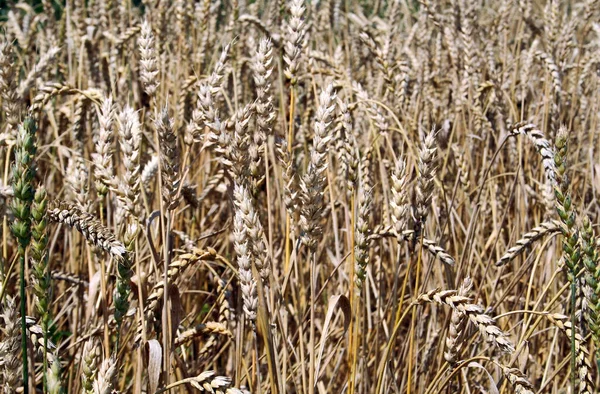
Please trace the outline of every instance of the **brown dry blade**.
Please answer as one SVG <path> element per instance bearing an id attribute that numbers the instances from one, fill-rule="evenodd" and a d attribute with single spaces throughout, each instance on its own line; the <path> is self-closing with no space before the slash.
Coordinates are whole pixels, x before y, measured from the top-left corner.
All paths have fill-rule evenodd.
<path id="1" fill-rule="evenodd" d="M 179 326 L 181 322 L 183 314 L 183 309 L 180 296 L 179 289 L 175 286 L 169 286 L 169 301 L 171 309 L 170 311 L 171 315 L 171 333 L 176 333 Z M 171 341 L 171 345 L 174 345 L 176 337 L 176 335 L 172 335 Z"/>
<path id="2" fill-rule="evenodd" d="M 325 321 L 321 335 L 319 351 L 316 365 L 316 369 L 317 382 L 321 372 L 320 368 L 327 335 L 331 321 L 337 308 L 338 304 L 344 314 L 344 334 L 345 334 L 349 326 L 351 319 L 351 306 L 347 297 L 343 295 L 338 295 L 330 297 L 326 316 Z"/>
<path id="3" fill-rule="evenodd" d="M 157 251 L 152 239 L 151 231 L 151 227 L 152 223 L 156 218 L 160 216 L 160 211 L 155 211 L 151 213 L 146 222 L 146 233 L 145 233 L 147 241 L 150 247 L 151 253 L 156 267 L 160 264 L 160 258 Z"/>
<path id="4" fill-rule="evenodd" d="M 487 369 L 480 364 L 480 363 L 476 362 L 472 361 L 474 362 L 470 362 L 467 366 L 469 368 L 477 368 L 481 369 L 488 378 L 489 380 L 489 385 L 488 389 L 491 394 L 499 394 L 497 384 L 492 376 Z"/>
<path id="5" fill-rule="evenodd" d="M 161 371 L 162 361 L 162 349 L 160 343 L 156 339 L 152 339 L 147 342 L 148 352 L 148 375 L 149 393 L 155 393 L 157 389 L 159 383 L 159 379 Z"/>

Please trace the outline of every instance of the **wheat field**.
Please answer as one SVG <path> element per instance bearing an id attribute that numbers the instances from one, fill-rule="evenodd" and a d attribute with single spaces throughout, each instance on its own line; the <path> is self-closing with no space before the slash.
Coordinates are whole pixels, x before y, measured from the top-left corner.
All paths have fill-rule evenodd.
<path id="1" fill-rule="evenodd" d="M 347 394 L 597 393 L 600 386 L 600 241 L 594 236 L 599 222 L 600 145 L 600 2 L 592 0 L 278 0 L 46 0 L 2 2 L 0 13 L 0 212 L 2 219 L 0 261 L 0 386 L 3 393 L 256 393 Z"/>

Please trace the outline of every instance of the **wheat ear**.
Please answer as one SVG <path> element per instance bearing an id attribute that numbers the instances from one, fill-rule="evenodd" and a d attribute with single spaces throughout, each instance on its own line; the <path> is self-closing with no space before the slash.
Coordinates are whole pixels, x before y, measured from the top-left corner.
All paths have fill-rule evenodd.
<path id="1" fill-rule="evenodd" d="M 0 344 L 0 357 L 3 361 L 1 368 L 2 383 L 1 387 L 4 393 L 11 394 L 16 393 L 22 381 L 20 381 L 20 374 L 22 366 L 19 356 L 19 350 L 21 346 L 21 333 L 19 325 L 19 316 L 16 302 L 12 297 L 6 296 L 4 302 L 2 312 L 0 318 L 3 322 L 1 330 L 3 334 L 3 338 Z"/>
<path id="2" fill-rule="evenodd" d="M 570 320 L 572 317 L 557 313 L 547 315 L 548 319 L 557 327 L 563 331 L 570 338 L 574 338 L 574 344 L 575 352 L 574 356 L 575 368 L 574 373 L 576 373 L 579 380 L 579 393 L 584 394 L 590 394 L 595 392 L 591 374 L 592 368 L 589 359 L 589 352 L 585 346 L 585 340 L 578 331 L 577 329 L 573 330 L 573 326 Z"/>
<path id="3" fill-rule="evenodd" d="M 149 22 L 146 20 L 142 23 L 141 32 L 138 42 L 140 54 L 140 78 L 144 87 L 145 92 L 152 98 L 154 96 L 159 85 L 158 78 L 158 62 L 156 54 L 155 43 L 154 36 L 152 32 L 152 28 Z"/>
<path id="4" fill-rule="evenodd" d="M 138 114 L 132 108 L 127 105 L 119 116 L 120 126 L 119 131 L 120 145 L 123 155 L 123 163 L 126 171 L 123 177 L 118 183 L 118 187 L 115 191 L 121 204 L 121 208 L 131 217 L 136 218 L 138 210 L 138 203 L 140 186 L 139 175 L 140 168 L 139 164 L 140 146 L 142 133 Z"/>
<path id="5" fill-rule="evenodd" d="M 92 155 L 92 159 L 94 166 L 94 175 L 96 179 L 95 186 L 100 197 L 104 196 L 107 194 L 110 187 L 114 187 L 114 173 L 112 161 L 112 155 L 111 148 L 113 132 L 113 125 L 115 114 L 115 108 L 111 98 L 105 98 L 98 112 L 98 119 L 99 127 L 98 138 L 95 144 L 95 151 Z"/>
<path id="6" fill-rule="evenodd" d="M 305 45 L 306 27 L 304 21 L 305 8 L 303 0 L 292 0 L 290 3 L 290 18 L 286 26 L 287 34 L 285 35 L 284 50 L 284 54 L 283 58 L 286 65 L 284 72 L 285 75 L 293 86 L 297 84 L 298 76 L 298 72 L 301 62 L 302 51 Z"/>
<path id="7" fill-rule="evenodd" d="M 552 201 L 552 191 L 556 184 L 556 175 L 555 154 L 552 148 L 552 144 L 545 137 L 542 131 L 539 130 L 534 124 L 528 123 L 518 123 L 513 125 L 509 136 L 524 135 L 533 143 L 541 157 L 546 179 L 546 187 L 544 192 L 544 196 L 547 201 Z"/>
<path id="8" fill-rule="evenodd" d="M 435 174 L 435 162 L 437 149 L 435 143 L 435 138 L 433 130 L 425 137 L 419 153 L 418 168 L 419 175 L 417 180 L 416 195 L 415 222 L 415 238 L 419 238 L 423 227 L 426 221 L 431 203 L 433 194 L 433 181 Z"/>
<path id="9" fill-rule="evenodd" d="M 35 191 L 33 184 L 36 171 L 34 159 L 37 151 L 35 135 L 36 127 L 32 118 L 28 116 L 19 127 L 13 167 L 13 190 L 14 196 L 12 208 L 15 219 L 11 226 L 11 232 L 18 242 L 18 249 L 17 253 L 20 270 L 20 278 L 19 282 L 20 292 L 21 336 L 21 354 L 23 365 L 23 383 L 28 385 L 28 373 L 26 331 L 26 318 L 25 265 L 26 251 L 31 239 L 31 207 Z"/>
<path id="10" fill-rule="evenodd" d="M 533 386 L 525 374 L 517 368 L 510 368 L 502 365 L 502 372 L 513 387 L 516 394 L 534 394 Z"/>
<path id="11" fill-rule="evenodd" d="M 373 230 L 369 236 L 369 240 L 375 240 L 383 238 L 395 238 L 407 242 L 414 240 L 414 230 L 405 230 L 398 234 L 392 226 L 378 226 Z M 455 259 L 433 240 L 423 238 L 423 246 L 435 257 L 444 263 L 450 265 L 455 265 Z"/>
<path id="12" fill-rule="evenodd" d="M 364 190 L 367 185 L 363 185 L 359 191 L 358 212 L 355 227 L 354 258 L 355 256 L 355 283 L 358 288 L 362 288 L 363 283 L 366 277 L 366 269 L 370 259 L 369 253 L 369 248 L 370 240 L 368 236 L 369 228 L 368 221 L 372 203 L 372 190 L 370 189 Z"/>
<path id="13" fill-rule="evenodd" d="M 332 137 L 329 131 L 333 113 L 335 106 L 335 94 L 333 91 L 333 85 L 329 84 L 321 93 L 319 97 L 319 105 L 315 117 L 313 146 L 307 171 L 301 181 L 300 185 L 302 206 L 300 216 L 300 225 L 303 231 L 303 242 L 312 250 L 316 249 L 317 239 L 322 233 L 320 222 L 322 211 L 324 207 L 324 190 L 326 185 L 325 172 L 327 168 L 327 153 L 326 149 Z"/>
<path id="14" fill-rule="evenodd" d="M 96 246 L 112 255 L 113 257 L 121 259 L 127 256 L 126 250 L 122 242 L 118 241 L 116 237 L 91 214 L 84 212 L 73 204 L 67 202 L 56 200 L 48 202 L 48 218 L 53 222 L 66 224 L 78 230 L 90 244 Z"/>
<path id="15" fill-rule="evenodd" d="M 215 250 L 211 248 L 206 249 L 194 248 L 190 251 L 179 255 L 169 264 L 169 268 L 167 274 L 167 282 L 171 284 L 175 283 L 187 267 L 199 261 L 221 261 L 227 264 L 229 263 L 223 257 L 219 256 Z M 153 314 L 157 311 L 164 294 L 164 281 L 161 280 L 153 287 L 146 300 L 146 304 L 144 310 L 144 314 L 147 325 L 153 321 Z M 139 345 L 142 338 L 142 332 L 144 327 L 141 323 L 136 331 L 135 343 Z"/>
<path id="16" fill-rule="evenodd" d="M 418 297 L 417 302 L 420 303 L 426 302 L 449 306 L 460 313 L 468 317 L 471 322 L 476 325 L 485 339 L 493 344 L 503 352 L 510 353 L 514 353 L 514 347 L 507 337 L 506 333 L 497 327 L 493 318 L 484 313 L 484 307 L 471 303 L 469 298 L 465 296 L 459 295 L 457 290 L 444 290 L 434 289 Z"/>
<path id="17" fill-rule="evenodd" d="M 456 366 L 463 342 L 463 338 L 465 334 L 465 330 L 468 321 L 462 313 L 453 309 L 451 314 L 450 323 L 448 329 L 448 333 L 445 341 L 446 345 L 446 349 L 444 353 L 444 358 L 452 367 Z M 458 295 L 466 297 L 471 290 L 472 286 L 472 282 L 470 278 L 466 277 L 458 290 Z"/>
<path id="18" fill-rule="evenodd" d="M 542 223 L 523 235 L 516 243 L 515 245 L 508 249 L 502 257 L 496 262 L 496 266 L 502 266 L 510 262 L 526 249 L 530 247 L 538 240 L 548 235 L 557 233 L 561 231 L 561 223 L 555 219 L 547 222 Z"/>
<path id="19" fill-rule="evenodd" d="M 104 360 L 101 365 L 97 375 L 96 379 L 93 384 L 93 394 L 112 394 L 114 387 L 114 381 L 117 374 L 117 369 L 116 360 L 112 357 Z"/>
<path id="20" fill-rule="evenodd" d="M 162 195 L 166 210 L 172 210 L 176 208 L 178 204 L 177 193 L 179 182 L 179 156 L 177 142 L 177 137 L 174 131 L 174 125 L 172 120 L 169 116 L 167 108 L 164 107 L 155 123 L 159 138 L 160 154 L 160 160 L 162 187 Z"/>
<path id="21" fill-rule="evenodd" d="M 195 337 L 202 335 L 220 335 L 230 337 L 232 337 L 232 334 L 223 323 L 217 322 L 209 322 L 202 324 L 200 324 L 179 334 L 175 340 L 175 346 L 179 346 L 186 342 L 190 341 Z"/>
<path id="22" fill-rule="evenodd" d="M 85 343 L 83 348 L 81 368 L 82 372 L 81 377 L 82 388 L 85 394 L 92 394 L 94 382 L 98 373 L 98 367 L 97 365 L 100 354 L 100 347 L 96 344 L 94 339 L 92 338 Z"/>
<path id="23" fill-rule="evenodd" d="M 265 145 L 268 135 L 272 134 L 272 125 L 276 115 L 273 108 L 273 99 L 269 91 L 271 86 L 269 80 L 273 71 L 273 45 L 269 39 L 262 39 L 259 44 L 253 63 L 254 75 L 257 97 L 255 105 L 256 115 L 256 129 L 253 135 L 253 142 L 250 150 L 251 158 L 250 174 L 256 179 L 258 176 L 260 163 L 265 151 Z"/>
<path id="24" fill-rule="evenodd" d="M 596 348 L 600 348 L 600 267 L 598 263 L 598 253 L 596 249 L 596 239 L 593 228 L 588 216 L 584 216 L 581 232 L 580 245 L 583 255 L 582 261 L 586 272 L 585 278 L 590 290 L 586 296 L 589 307 L 585 316 Z M 600 352 L 597 351 L 595 356 L 597 365 L 600 365 Z"/>
<path id="25" fill-rule="evenodd" d="M 395 167 L 391 175 L 391 183 L 392 199 L 390 200 L 390 204 L 392 224 L 396 232 L 399 233 L 406 229 L 410 208 L 407 191 L 408 189 L 407 184 L 408 182 L 406 170 L 406 163 L 402 160 L 396 160 Z"/>
<path id="26" fill-rule="evenodd" d="M 234 188 L 234 196 L 235 204 L 238 209 L 246 227 L 246 231 L 250 249 L 254 263 L 264 284 L 268 284 L 268 280 L 270 272 L 270 265 L 263 227 L 260 221 L 258 213 L 255 209 L 253 201 L 248 190 L 243 186 L 236 184 Z"/>
<path id="27" fill-rule="evenodd" d="M 256 285 L 256 280 L 253 276 L 252 269 L 252 256 L 250 244 L 251 240 L 248 234 L 247 226 L 241 206 L 246 203 L 244 200 L 247 195 L 247 190 L 244 188 L 242 192 L 242 186 L 237 185 L 234 193 L 235 205 L 234 232 L 234 247 L 237 257 L 239 279 L 243 300 L 243 308 L 246 318 L 254 325 L 257 316 L 258 300 Z"/>

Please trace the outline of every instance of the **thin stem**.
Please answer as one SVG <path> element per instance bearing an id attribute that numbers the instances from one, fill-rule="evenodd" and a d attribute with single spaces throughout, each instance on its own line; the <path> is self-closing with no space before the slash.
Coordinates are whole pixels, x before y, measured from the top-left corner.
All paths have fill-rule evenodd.
<path id="1" fill-rule="evenodd" d="M 315 347 L 315 305 L 316 299 L 315 295 L 316 289 L 315 283 L 316 255 L 316 251 L 312 253 L 310 276 L 310 292 L 311 296 L 310 311 L 310 356 L 309 379 L 309 393 L 314 394 L 315 384 L 315 364 L 316 360 Z"/>
<path id="2" fill-rule="evenodd" d="M 292 150 L 293 146 L 294 130 L 293 125 L 294 110 L 295 106 L 295 101 L 294 86 L 292 85 L 290 89 L 290 96 L 289 117 L 287 149 L 291 157 Z M 284 267 L 286 275 L 289 268 L 291 252 L 291 242 L 290 238 L 291 222 L 291 218 L 288 210 L 286 208 L 285 252 L 285 260 Z"/>
<path id="3" fill-rule="evenodd" d="M 411 394 L 412 378 L 413 362 L 414 340 L 414 333 L 416 322 L 416 311 L 417 310 L 413 309 L 411 322 L 411 326 L 409 338 L 409 354 L 407 390 L 407 394 Z M 421 231 L 420 240 L 419 250 L 417 258 L 417 262 L 415 284 L 415 294 L 419 294 L 419 281 L 420 277 L 421 261 L 423 245 L 423 231 Z"/>
<path id="4" fill-rule="evenodd" d="M 352 190 L 350 205 L 351 206 L 350 227 L 351 231 L 350 240 L 350 257 L 349 261 L 350 267 L 349 271 L 350 273 L 350 280 L 349 299 L 351 303 L 352 317 L 352 322 L 350 326 L 349 337 L 349 345 L 348 347 L 349 351 L 348 360 L 350 368 L 349 394 L 354 394 L 355 372 L 355 362 L 356 358 L 354 356 L 355 345 L 354 344 L 356 335 L 353 333 L 358 329 L 356 321 L 356 317 L 355 286 L 354 279 L 355 281 L 355 254 L 354 250 L 355 230 L 355 190 Z"/>
<path id="5" fill-rule="evenodd" d="M 101 298 L 101 305 L 103 312 L 103 325 L 104 323 L 103 343 L 105 354 L 110 354 L 110 342 L 108 324 L 108 307 L 106 301 L 106 297 L 108 293 L 106 283 L 106 276 L 107 276 L 105 260 L 100 258 L 100 267 L 101 271 L 100 278 L 101 289 L 102 293 Z M 100 222 L 104 224 L 103 211 L 103 198 L 100 198 Z"/>
<path id="6" fill-rule="evenodd" d="M 28 394 L 29 392 L 28 385 L 29 387 L 27 344 L 27 336 L 26 332 L 27 328 L 26 323 L 26 304 L 25 281 L 25 249 L 21 246 L 19 246 L 20 272 L 20 303 L 21 325 L 21 337 L 22 359 L 23 394 Z"/>
<path id="7" fill-rule="evenodd" d="M 576 298 L 576 275 L 574 271 L 572 273 L 573 281 L 572 279 L 570 289 L 571 293 L 570 297 L 571 309 L 571 324 L 572 326 L 570 338 L 571 344 L 571 392 L 575 393 L 576 381 L 575 375 L 576 373 L 576 361 L 575 359 L 576 355 L 575 336 L 576 320 L 575 316 Z"/>

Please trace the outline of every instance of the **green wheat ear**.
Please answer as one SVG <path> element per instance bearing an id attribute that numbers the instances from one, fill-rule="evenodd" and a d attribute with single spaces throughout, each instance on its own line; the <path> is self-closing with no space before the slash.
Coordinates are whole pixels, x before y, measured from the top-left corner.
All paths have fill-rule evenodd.
<path id="1" fill-rule="evenodd" d="M 586 215 L 583 219 L 581 234 L 581 242 L 582 258 L 583 264 L 586 270 L 585 279 L 591 291 L 585 296 L 588 298 L 589 306 L 585 317 L 593 339 L 596 349 L 600 348 L 600 268 L 598 265 L 598 254 L 595 247 L 596 241 L 595 234 L 589 219 Z M 596 350 L 596 363 L 600 368 L 600 353 Z"/>
<path id="2" fill-rule="evenodd" d="M 576 326 L 575 317 L 575 313 L 577 294 L 577 276 L 581 269 L 581 251 L 579 247 L 579 235 L 575 223 L 576 217 L 576 213 L 573 207 L 569 190 L 569 181 L 566 173 L 567 165 L 568 131 L 564 126 L 561 126 L 557 134 L 555 143 L 556 151 L 554 157 L 557 177 L 557 184 L 555 188 L 556 206 L 557 212 L 562 222 L 561 228 L 563 235 L 562 245 L 563 249 L 562 257 L 566 268 L 567 278 L 570 284 L 571 292 L 570 298 L 571 314 L 571 324 L 574 329 Z M 575 373 L 576 368 L 575 355 L 576 351 L 575 342 L 575 330 L 571 331 L 571 370 L 573 371 L 571 377 L 571 386 L 574 391 L 576 378 Z"/>
<path id="3" fill-rule="evenodd" d="M 12 208 L 15 219 L 11 226 L 11 232 L 18 241 L 18 252 L 20 271 L 20 291 L 21 335 L 23 370 L 23 382 L 28 382 L 27 344 L 26 323 L 25 262 L 26 249 L 31 240 L 31 207 L 35 192 L 33 185 L 33 180 L 35 176 L 35 165 L 34 160 L 36 152 L 35 137 L 35 124 L 32 118 L 28 116 L 18 128 L 17 142 L 15 152 L 15 159 L 13 167 L 13 187 L 14 197 Z M 27 384 L 24 384 L 24 394 L 28 393 Z"/>
<path id="4" fill-rule="evenodd" d="M 48 220 L 47 217 L 47 208 L 48 200 L 46 191 L 43 187 L 39 187 L 36 191 L 31 209 L 32 222 L 31 227 L 32 238 L 30 252 L 30 258 L 33 281 L 33 288 L 36 299 L 35 307 L 40 318 L 40 325 L 42 329 L 43 337 L 43 377 L 45 386 L 49 387 L 48 378 L 48 343 L 52 318 L 50 310 L 51 290 L 51 280 L 48 268 L 48 255 L 47 246 L 48 242 L 47 229 Z"/>

